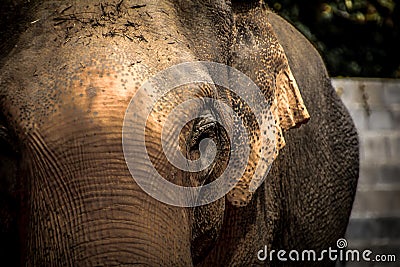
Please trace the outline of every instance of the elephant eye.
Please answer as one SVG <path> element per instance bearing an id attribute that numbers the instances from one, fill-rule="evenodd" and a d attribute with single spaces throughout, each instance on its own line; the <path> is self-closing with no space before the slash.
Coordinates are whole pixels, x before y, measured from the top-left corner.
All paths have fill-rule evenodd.
<path id="1" fill-rule="evenodd" d="M 193 129 L 191 137 L 189 141 L 189 146 L 190 150 L 197 150 L 199 149 L 199 145 L 201 141 L 207 138 L 215 139 L 215 135 L 218 125 L 216 121 L 211 113 L 206 113 L 199 116 L 194 122 Z"/>
<path id="2" fill-rule="evenodd" d="M 187 153 L 188 151 L 187 159 L 195 161 L 200 160 L 202 166 L 207 166 L 204 174 L 209 177 L 203 177 L 207 180 L 208 179 L 212 180 L 219 175 L 213 171 L 217 163 L 219 170 L 224 170 L 226 161 L 229 157 L 230 150 L 230 146 L 227 133 L 221 124 L 216 119 L 211 109 L 206 109 L 194 120 L 190 137 L 187 141 Z"/>

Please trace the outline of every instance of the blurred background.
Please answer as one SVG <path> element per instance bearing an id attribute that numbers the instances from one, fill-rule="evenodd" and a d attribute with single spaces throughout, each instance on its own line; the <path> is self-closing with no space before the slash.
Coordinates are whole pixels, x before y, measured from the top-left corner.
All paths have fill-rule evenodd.
<path id="1" fill-rule="evenodd" d="M 268 5 L 298 28 L 316 47 L 324 59 L 336 90 L 351 114 L 359 133 L 360 147 L 360 175 L 357 193 L 346 235 L 349 249 L 370 249 L 375 254 L 394 254 L 398 258 L 396 263 L 360 262 L 340 262 L 336 266 L 400 266 L 400 69 L 400 0 L 309 0 L 305 1 L 287 0 L 266 0 Z"/>
<path id="2" fill-rule="evenodd" d="M 400 2 L 396 0 L 309 0 L 305 1 L 291 0 L 266 0 L 265 2 L 274 10 L 293 24 L 318 48 L 326 63 L 331 76 L 347 76 L 391 78 L 400 78 Z"/>

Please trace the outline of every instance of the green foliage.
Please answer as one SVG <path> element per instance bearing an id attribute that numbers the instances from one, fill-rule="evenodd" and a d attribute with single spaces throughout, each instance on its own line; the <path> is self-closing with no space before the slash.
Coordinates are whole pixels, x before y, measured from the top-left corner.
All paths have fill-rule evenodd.
<path id="1" fill-rule="evenodd" d="M 390 77 L 400 77 L 400 4 L 393 0 L 310 0 L 306 1 L 284 0 L 267 0 L 266 3 L 281 15 L 293 23 L 307 38 L 313 42 L 324 58 L 331 76 Z"/>

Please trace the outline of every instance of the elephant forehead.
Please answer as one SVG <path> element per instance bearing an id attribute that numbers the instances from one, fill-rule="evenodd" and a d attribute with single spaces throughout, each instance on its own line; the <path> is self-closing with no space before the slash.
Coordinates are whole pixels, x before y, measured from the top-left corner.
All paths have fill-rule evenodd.
<path id="1" fill-rule="evenodd" d="M 106 129 L 110 132 L 116 131 L 120 131 L 122 126 L 125 112 L 131 98 L 136 92 L 148 77 L 148 73 L 147 68 L 143 65 L 132 65 L 114 60 L 93 60 L 79 62 L 76 66 L 79 70 L 73 72 L 70 79 L 66 82 L 60 81 L 64 86 L 57 88 L 60 93 L 51 115 L 46 123 L 48 127 L 44 126 L 43 130 L 54 125 L 54 122 L 63 121 L 72 128 L 80 129 L 79 133 L 88 128 L 99 127 Z"/>
<path id="2" fill-rule="evenodd" d="M 117 62 L 113 60 L 92 60 L 88 62 L 79 62 L 79 70 L 74 73 L 71 79 L 66 85 L 64 89 L 66 94 L 72 97 L 69 103 L 74 106 L 91 109 L 94 108 L 105 107 L 113 103 L 115 104 L 119 103 L 121 107 L 124 105 L 126 106 L 130 99 L 149 76 L 147 69 L 144 65 L 136 65 Z"/>
<path id="3" fill-rule="evenodd" d="M 123 53 L 110 48 L 93 51 L 75 52 L 71 49 L 59 49 L 55 51 L 48 50 L 34 51 L 27 48 L 9 59 L 9 63 L 4 67 L 0 78 L 2 90 L 4 97 L 3 112 L 9 114 L 23 132 L 29 131 L 32 127 L 49 128 L 60 122 L 68 122 L 86 119 L 91 122 L 104 124 L 108 123 L 107 115 L 111 112 L 119 116 L 122 124 L 123 115 L 130 99 L 141 85 L 150 75 L 149 69 L 135 54 L 128 57 Z"/>

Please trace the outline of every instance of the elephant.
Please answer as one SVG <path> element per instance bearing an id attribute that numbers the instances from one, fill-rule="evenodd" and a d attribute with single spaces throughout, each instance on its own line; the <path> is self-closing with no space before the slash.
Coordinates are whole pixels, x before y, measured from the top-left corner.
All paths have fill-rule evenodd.
<path id="1" fill-rule="evenodd" d="M 329 248 L 338 248 L 337 241 L 344 236 L 355 196 L 359 167 L 358 136 L 352 120 L 331 84 L 327 70 L 319 54 L 310 42 L 288 22 L 272 11 L 261 1 L 212 0 L 206 1 L 168 0 L 158 1 L 108 0 L 92 1 L 70 0 L 34 1 L 19 1 L 2 20 L 17 17 L 12 28 L 3 28 L 0 81 L 0 215 L 0 245 L 3 263 L 9 266 L 94 266 L 141 265 L 150 266 L 335 266 L 335 260 L 327 257 L 313 261 L 282 261 L 275 256 L 279 250 L 314 250 L 319 253 Z M 215 62 L 238 70 L 256 84 L 271 110 L 259 125 L 254 123 L 258 117 L 250 112 L 243 99 L 222 86 L 199 83 L 187 84 L 170 91 L 158 99 L 147 119 L 144 131 L 134 132 L 129 148 L 138 166 L 132 174 L 124 155 L 123 136 L 124 118 L 132 97 L 150 77 L 168 68 L 186 62 Z M 235 151 L 228 137 L 235 129 L 223 129 L 223 124 L 229 120 L 226 109 L 232 109 L 242 121 L 248 135 L 246 168 L 240 176 L 230 177 L 230 191 L 222 197 L 201 205 L 181 206 L 162 202 L 147 193 L 133 177 L 137 175 L 147 176 L 152 165 L 165 180 L 181 186 L 196 187 L 211 183 L 224 173 Z M 202 140 L 209 138 L 215 145 L 215 160 L 205 169 L 194 172 L 182 170 L 173 165 L 163 152 L 161 120 L 177 105 L 191 99 L 201 99 L 183 110 L 189 119 L 182 128 L 176 141 L 186 160 L 197 160 Z M 136 149 L 135 137 L 145 134 L 146 151 Z M 264 121 L 272 121 L 272 139 L 265 139 L 267 130 Z M 139 99 L 135 107 L 140 117 L 144 109 Z M 223 101 L 220 106 L 205 98 Z M 256 188 L 250 191 L 251 181 L 256 181 Z M 164 193 L 174 200 L 173 191 Z M 265 257 L 267 250 L 276 254 Z M 146 154 L 151 163 L 143 160 Z"/>

